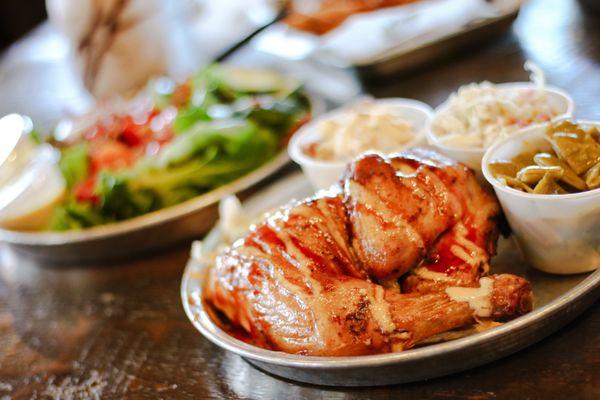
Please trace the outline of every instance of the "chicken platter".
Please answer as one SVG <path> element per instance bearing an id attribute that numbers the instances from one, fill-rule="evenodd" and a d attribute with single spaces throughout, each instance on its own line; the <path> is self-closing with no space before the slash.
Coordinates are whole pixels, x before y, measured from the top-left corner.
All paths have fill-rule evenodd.
<path id="1" fill-rule="evenodd" d="M 217 255 L 204 290 L 204 300 L 227 318 L 231 325 L 243 330 L 256 346 L 289 353 L 316 356 L 346 356 L 396 352 L 410 348 L 437 334 L 486 321 L 504 321 L 532 311 L 532 288 L 527 280 L 511 274 L 493 274 L 488 264 L 496 249 L 500 208 L 494 196 L 481 187 L 473 173 L 463 165 L 429 150 L 414 149 L 390 156 L 373 153 L 363 155 L 349 165 L 339 184 L 310 198 L 284 206 L 250 228 L 249 232 Z"/>

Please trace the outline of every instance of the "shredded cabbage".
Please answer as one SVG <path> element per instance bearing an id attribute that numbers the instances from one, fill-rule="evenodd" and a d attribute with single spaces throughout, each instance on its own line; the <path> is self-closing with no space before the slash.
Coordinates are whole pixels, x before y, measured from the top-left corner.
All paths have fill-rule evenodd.
<path id="1" fill-rule="evenodd" d="M 457 92 L 451 95 L 448 101 L 448 106 L 436 119 L 432 127 L 433 133 L 444 143 L 452 147 L 485 148 L 490 146 L 496 141 L 515 133 L 522 128 L 533 124 L 546 122 L 557 116 L 561 111 L 549 103 L 547 94 L 544 90 L 546 84 L 543 72 L 538 66 L 529 61 L 525 63 L 525 68 L 531 72 L 530 78 L 535 87 L 531 89 L 516 89 L 501 88 L 489 82 L 474 83 L 460 87 Z"/>

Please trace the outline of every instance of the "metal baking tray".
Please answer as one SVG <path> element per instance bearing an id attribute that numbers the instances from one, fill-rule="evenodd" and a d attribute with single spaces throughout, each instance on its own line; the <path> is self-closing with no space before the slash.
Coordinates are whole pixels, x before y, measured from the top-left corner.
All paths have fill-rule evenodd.
<path id="1" fill-rule="evenodd" d="M 461 371 L 487 363 L 516 352 L 542 339 L 568 323 L 597 300 L 600 295 L 600 269 L 591 273 L 567 276 L 548 275 L 528 267 L 521 257 L 511 238 L 500 240 L 497 256 L 492 261 L 493 272 L 510 272 L 524 276 L 532 283 L 534 294 L 534 311 L 500 326 L 456 340 L 413 349 L 404 352 L 365 356 L 345 357 L 315 357 L 296 355 L 263 349 L 236 339 L 221 329 L 211 318 L 211 313 L 201 301 L 205 274 L 210 266 L 193 257 L 189 261 L 182 279 L 181 292 L 183 306 L 188 317 L 195 327 L 209 340 L 225 350 L 235 353 L 257 367 L 272 374 L 297 381 L 328 386 L 364 386 L 396 384 L 428 379 Z M 255 215 L 294 198 L 301 198 L 313 192 L 305 178 L 300 173 L 280 181 L 252 197 L 243 206 L 249 215 Z M 221 237 L 216 227 L 203 242 L 203 248 L 210 249 L 218 245 Z"/>

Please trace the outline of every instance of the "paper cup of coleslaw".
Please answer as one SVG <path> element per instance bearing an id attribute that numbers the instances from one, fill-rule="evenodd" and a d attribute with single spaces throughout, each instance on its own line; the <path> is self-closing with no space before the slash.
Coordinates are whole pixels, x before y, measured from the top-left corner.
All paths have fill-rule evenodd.
<path id="1" fill-rule="evenodd" d="M 574 103 L 571 97 L 561 89 L 552 86 L 536 84 L 532 82 L 518 82 L 495 84 L 484 82 L 464 86 L 450 96 L 448 100 L 435 109 L 433 117 L 426 131 L 428 142 L 440 152 L 468 166 L 480 174 L 482 158 L 486 150 L 495 143 L 518 132 L 524 128 L 547 123 L 551 121 L 574 116 Z"/>
<path id="2" fill-rule="evenodd" d="M 431 106 L 416 100 L 400 98 L 376 99 L 368 98 L 329 112 L 303 126 L 291 139 L 288 149 L 291 158 L 300 165 L 303 171 L 315 189 L 325 189 L 338 181 L 349 162 L 364 152 L 371 151 L 390 153 L 425 144 L 425 130 L 432 116 Z"/>

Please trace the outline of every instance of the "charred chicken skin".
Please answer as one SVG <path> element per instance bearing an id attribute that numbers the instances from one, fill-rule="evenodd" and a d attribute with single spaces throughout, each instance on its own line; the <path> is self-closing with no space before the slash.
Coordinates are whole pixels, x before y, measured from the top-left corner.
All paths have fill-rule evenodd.
<path id="1" fill-rule="evenodd" d="M 478 317 L 505 320 L 531 311 L 532 295 L 528 281 L 513 275 L 488 275 L 490 257 L 494 254 L 497 237 L 496 221 L 500 211 L 496 199 L 480 187 L 473 174 L 464 166 L 430 151 L 417 149 L 389 157 L 376 154 L 363 155 L 349 166 L 340 185 L 307 200 L 284 207 L 250 230 L 248 234 L 218 255 L 205 290 L 205 299 L 235 324 L 245 330 L 257 345 L 290 353 L 323 356 L 360 355 L 404 350 L 431 336 L 473 323 Z"/>

